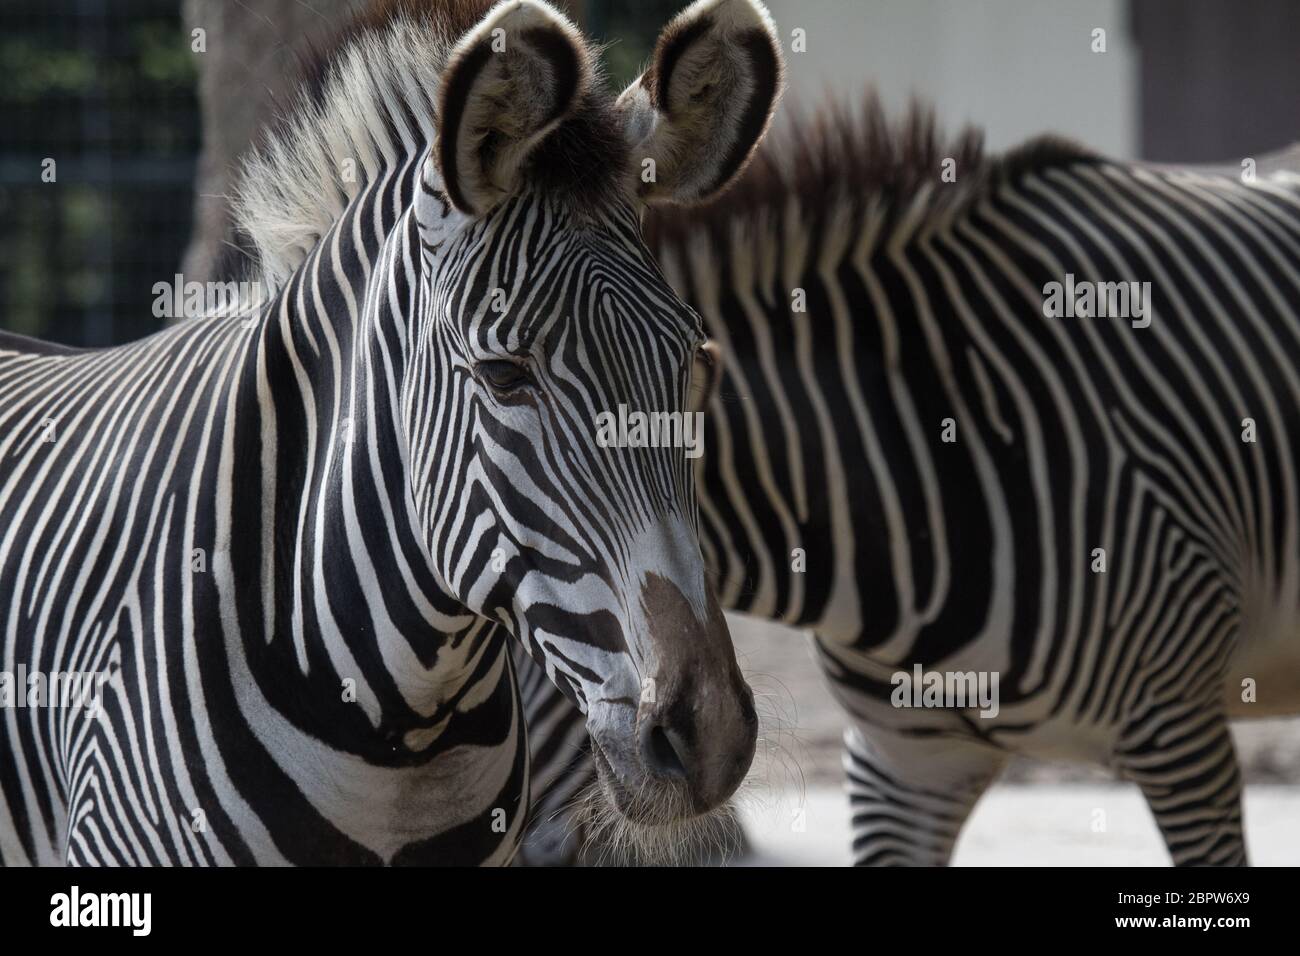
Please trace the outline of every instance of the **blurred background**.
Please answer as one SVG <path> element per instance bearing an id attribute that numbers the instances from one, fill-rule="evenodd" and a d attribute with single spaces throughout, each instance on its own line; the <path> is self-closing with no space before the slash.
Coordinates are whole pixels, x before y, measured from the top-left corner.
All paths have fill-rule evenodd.
<path id="1" fill-rule="evenodd" d="M 362 0 L 5 0 L 0 10 L 0 267 L 0 326 L 69 344 L 100 345 L 129 340 L 155 330 L 151 286 L 181 270 L 188 280 L 207 281 L 227 234 L 226 202 L 233 164 L 291 89 L 297 48 L 326 39 Z M 1295 81 L 1300 4 L 1292 0 L 769 0 L 789 53 L 790 104 L 816 104 L 829 90 L 854 95 L 874 83 L 887 107 L 900 108 L 912 95 L 932 105 L 948 129 L 968 122 L 985 130 L 989 147 L 1001 150 L 1039 132 L 1058 131 L 1111 156 L 1189 162 L 1236 161 L 1300 140 L 1300 102 Z M 610 42 L 605 59 L 619 88 L 635 76 L 663 22 L 683 4 L 675 0 L 571 0 L 564 4 L 592 35 Z M 795 31 L 802 31 L 803 52 L 795 52 Z"/>
<path id="2" fill-rule="evenodd" d="M 0 327 L 73 345 L 108 345 L 156 331 L 152 286 L 180 272 L 187 281 L 208 281 L 228 248 L 227 199 L 238 157 L 291 95 L 299 49 L 324 42 L 366 0 L 5 0 L 0 6 L 0 264 Z M 947 130 L 969 123 L 984 130 L 989 148 L 999 151 L 1042 132 L 1058 132 L 1115 158 L 1238 163 L 1300 140 L 1300 95 L 1296 80 L 1300 11 L 1298 0 L 767 0 L 786 46 L 789 84 L 785 108 L 814 107 L 829 93 L 855 98 L 873 84 L 888 109 L 899 110 L 913 97 L 931 105 Z M 778 628 L 736 623 L 741 656 L 766 702 L 774 748 L 764 764 L 771 799 L 754 803 L 750 821 L 762 859 L 802 862 L 847 861 L 846 812 L 838 787 L 839 710 L 824 691 L 802 638 Z M 978 810 L 959 847 L 956 862 L 1165 862 L 1162 846 L 1137 792 L 1080 767 L 1017 764 Z M 1249 790 L 1247 831 L 1255 861 L 1300 863 L 1300 722 L 1269 721 L 1237 727 Z M 593 37 L 609 42 L 605 62 L 618 89 L 635 77 L 661 27 L 684 3 L 677 0 L 571 0 L 560 3 Z M 1098 805 L 1111 808 L 1113 826 L 1100 836 L 1086 825 Z"/>

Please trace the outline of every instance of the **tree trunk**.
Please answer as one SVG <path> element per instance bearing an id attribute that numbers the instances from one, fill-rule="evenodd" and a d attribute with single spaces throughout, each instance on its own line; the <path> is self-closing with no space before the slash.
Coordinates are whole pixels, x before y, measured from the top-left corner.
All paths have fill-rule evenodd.
<path id="1" fill-rule="evenodd" d="M 229 196 L 242 155 L 264 127 L 290 104 L 301 51 L 305 44 L 324 44 L 366 0 L 243 0 L 184 0 L 182 14 L 192 44 L 196 43 L 194 31 L 202 29 L 206 51 L 194 53 L 198 60 L 203 146 L 196 169 L 194 223 L 191 239 L 181 263 L 186 281 L 208 282 L 239 262 L 230 258 L 231 222 Z"/>

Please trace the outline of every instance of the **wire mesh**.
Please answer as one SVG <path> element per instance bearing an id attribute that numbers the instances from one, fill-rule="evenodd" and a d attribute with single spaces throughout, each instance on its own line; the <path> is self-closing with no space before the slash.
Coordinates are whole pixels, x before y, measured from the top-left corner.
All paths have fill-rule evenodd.
<path id="1" fill-rule="evenodd" d="M 172 278 L 190 233 L 194 167 L 199 148 L 199 116 L 195 93 L 195 64 L 176 0 L 7 0 L 0 8 L 0 68 L 7 79 L 0 87 L 0 327 L 73 345 L 102 345 L 134 339 L 161 326 L 152 310 L 153 284 Z"/>

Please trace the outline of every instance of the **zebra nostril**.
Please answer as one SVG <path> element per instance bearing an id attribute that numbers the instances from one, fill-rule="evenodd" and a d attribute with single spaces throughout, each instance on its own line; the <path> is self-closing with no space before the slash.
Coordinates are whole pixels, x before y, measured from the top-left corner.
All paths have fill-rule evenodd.
<path id="1" fill-rule="evenodd" d="M 658 775 L 679 777 L 685 779 L 689 776 L 680 752 L 680 747 L 674 745 L 671 732 L 661 725 L 655 723 L 642 733 L 642 755 L 647 768 Z"/>

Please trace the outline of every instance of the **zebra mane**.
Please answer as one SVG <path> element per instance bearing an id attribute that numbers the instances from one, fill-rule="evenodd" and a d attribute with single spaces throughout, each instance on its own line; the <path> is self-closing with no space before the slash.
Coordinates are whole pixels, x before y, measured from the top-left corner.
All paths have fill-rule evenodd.
<path id="1" fill-rule="evenodd" d="M 253 261 L 261 288 L 273 292 L 280 288 L 368 183 L 423 150 L 434 141 L 437 97 L 441 76 L 456 42 L 483 19 L 492 0 L 373 0 L 325 46 L 300 51 L 300 86 L 291 103 L 243 161 L 233 196 L 236 250 Z M 626 162 L 626 144 L 612 117 L 607 94 L 597 90 L 533 153 L 531 177 L 581 202 L 613 181 Z"/>
<path id="2" fill-rule="evenodd" d="M 953 138 L 942 136 L 932 111 L 914 101 L 900 117 L 891 121 L 874 91 L 868 91 L 857 108 L 840 98 L 831 99 L 810 116 L 791 109 L 784 124 L 768 136 L 739 180 L 714 202 L 694 209 L 651 212 L 645 223 L 646 240 L 655 251 L 702 239 L 717 252 L 731 249 L 744 236 L 776 230 L 793 204 L 804 221 L 858 214 L 869 204 L 879 204 L 887 216 L 899 219 L 922 203 L 926 210 L 961 207 L 990 182 L 1058 164 L 1096 159 L 1081 147 L 1058 137 L 1039 137 L 996 159 L 984 152 L 982 131 L 966 126 Z M 940 175 L 946 160 L 954 161 L 955 183 L 941 185 Z"/>
<path id="3" fill-rule="evenodd" d="M 326 46 L 300 52 L 301 82 L 293 100 L 244 159 L 232 201 L 238 243 L 256 260 L 262 285 L 272 290 L 280 288 L 365 184 L 393 159 L 394 148 L 410 147 L 418 136 L 427 143 L 433 135 L 434 102 L 439 77 L 452 44 L 463 33 L 471 4 L 416 4 L 408 1 L 374 6 L 353 20 Z M 481 13 L 484 5 L 476 2 L 475 13 Z"/>

